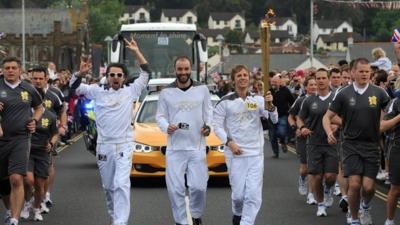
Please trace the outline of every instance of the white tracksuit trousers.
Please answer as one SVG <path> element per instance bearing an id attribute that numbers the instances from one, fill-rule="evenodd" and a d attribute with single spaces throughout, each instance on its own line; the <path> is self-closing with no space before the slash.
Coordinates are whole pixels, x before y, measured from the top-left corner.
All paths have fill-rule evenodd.
<path id="1" fill-rule="evenodd" d="M 185 193 L 186 189 L 185 184 L 185 179 L 184 175 L 186 174 L 187 180 L 187 184 L 189 188 L 189 198 L 191 214 L 193 218 L 198 218 L 202 216 L 206 201 L 206 193 L 208 177 L 208 170 L 206 158 L 206 150 L 167 150 L 166 159 L 166 182 L 170 201 L 174 217 L 175 223 L 188 224 L 185 203 Z"/>
<path id="2" fill-rule="evenodd" d="M 232 210 L 234 215 L 241 216 L 241 220 L 240 225 L 254 225 L 256 217 L 261 206 L 262 200 L 263 173 L 264 169 L 264 157 L 262 156 L 236 157 L 226 157 L 226 162 L 228 169 L 230 183 L 232 191 Z"/>
<path id="3" fill-rule="evenodd" d="M 130 175 L 132 164 L 132 153 L 133 147 L 132 143 L 123 143 L 119 144 L 97 144 L 97 161 L 100 172 L 102 183 L 106 196 L 106 201 L 108 212 L 114 225 L 127 225 L 130 212 L 130 189 L 131 185 L 130 180 Z"/>

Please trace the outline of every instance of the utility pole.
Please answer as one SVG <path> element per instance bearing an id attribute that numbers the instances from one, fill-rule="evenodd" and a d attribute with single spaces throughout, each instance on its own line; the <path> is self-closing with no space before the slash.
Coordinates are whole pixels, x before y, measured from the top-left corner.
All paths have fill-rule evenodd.
<path id="1" fill-rule="evenodd" d="M 311 17 L 310 22 L 310 62 L 311 68 L 313 65 L 313 61 L 314 55 L 313 50 L 314 52 L 314 42 L 313 31 L 314 17 L 313 19 L 314 13 L 314 0 L 310 0 L 310 19 Z"/>
<path id="2" fill-rule="evenodd" d="M 22 69 L 25 70 L 26 61 L 25 60 L 25 47 L 26 49 L 25 44 L 26 46 L 25 39 L 25 0 L 22 0 Z"/>

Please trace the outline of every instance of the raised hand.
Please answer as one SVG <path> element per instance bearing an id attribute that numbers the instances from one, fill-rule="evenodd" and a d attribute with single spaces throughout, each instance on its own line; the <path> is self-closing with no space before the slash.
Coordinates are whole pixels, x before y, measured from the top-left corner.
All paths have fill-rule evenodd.
<path id="1" fill-rule="evenodd" d="M 80 66 L 78 74 L 79 76 L 83 76 L 87 74 L 91 71 L 92 67 L 92 64 L 90 58 L 86 56 L 82 56 L 81 59 Z"/>
<path id="2" fill-rule="evenodd" d="M 131 41 L 128 41 L 125 37 L 124 40 L 126 44 L 126 48 L 127 48 L 135 52 L 139 50 L 139 48 L 136 41 L 135 41 L 133 37 L 131 37 Z"/>

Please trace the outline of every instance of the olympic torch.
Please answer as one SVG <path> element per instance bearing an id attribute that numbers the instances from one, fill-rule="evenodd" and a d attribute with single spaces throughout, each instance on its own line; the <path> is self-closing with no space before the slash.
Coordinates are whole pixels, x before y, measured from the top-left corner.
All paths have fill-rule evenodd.
<path id="1" fill-rule="evenodd" d="M 271 37 L 270 30 L 270 26 L 274 24 L 275 22 L 271 19 L 275 17 L 275 12 L 271 9 L 269 9 L 265 15 L 265 18 L 261 21 L 260 32 L 260 38 L 262 54 L 262 70 L 263 74 L 264 92 L 264 97 L 268 93 L 270 89 L 269 74 L 270 51 L 270 41 Z M 267 100 L 265 105 L 266 109 L 270 109 L 273 108 L 272 102 Z"/>

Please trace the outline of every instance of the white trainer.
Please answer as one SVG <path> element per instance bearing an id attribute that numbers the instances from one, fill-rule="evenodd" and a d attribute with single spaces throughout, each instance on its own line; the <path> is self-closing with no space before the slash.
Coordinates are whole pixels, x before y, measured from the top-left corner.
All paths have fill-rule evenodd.
<path id="1" fill-rule="evenodd" d="M 308 193 L 307 198 L 307 204 L 312 205 L 318 204 L 317 203 L 317 202 L 314 197 L 313 193 Z"/>
<path id="2" fill-rule="evenodd" d="M 324 203 L 320 204 L 318 204 L 318 208 L 316 216 L 317 215 L 319 217 L 325 217 L 327 216 L 326 207 Z"/>
<path id="3" fill-rule="evenodd" d="M 385 224 L 383 225 L 395 225 L 394 220 L 392 220 L 386 219 Z"/>
<path id="4" fill-rule="evenodd" d="M 332 206 L 334 201 L 333 194 L 334 188 L 332 187 L 328 188 L 325 188 L 324 193 L 324 202 L 326 206 L 326 207 L 330 207 Z"/>
<path id="5" fill-rule="evenodd" d="M 50 210 L 49 209 L 46 205 L 45 202 L 42 202 L 41 205 L 41 213 L 45 214 L 49 213 Z"/>
<path id="6" fill-rule="evenodd" d="M 7 225 L 9 224 L 11 217 L 11 210 L 6 210 L 6 212 L 4 216 L 4 224 Z"/>
<path id="7" fill-rule="evenodd" d="M 298 188 L 299 194 L 304 196 L 307 195 L 308 189 L 308 180 L 306 176 L 304 179 L 300 176 L 299 175 L 298 184 Z"/>
<path id="8" fill-rule="evenodd" d="M 352 223 L 352 219 L 350 211 L 349 210 L 346 214 L 346 220 L 347 224 L 351 224 Z"/>
<path id="9" fill-rule="evenodd" d="M 340 196 L 341 194 L 340 187 L 338 183 L 335 183 L 334 191 L 334 195 L 336 196 Z"/>
<path id="10" fill-rule="evenodd" d="M 9 223 L 9 225 L 18 225 L 18 220 L 14 218 L 10 218 Z"/>
<path id="11" fill-rule="evenodd" d="M 30 215 L 31 207 L 32 206 L 30 202 L 25 202 L 24 205 L 23 209 L 21 210 L 20 217 L 23 219 L 29 219 Z"/>
<path id="12" fill-rule="evenodd" d="M 361 211 L 360 214 L 360 221 L 361 225 L 372 225 L 372 217 L 370 213 L 370 208 L 372 207 L 370 207 L 366 209 L 362 207 L 360 211 Z"/>
<path id="13" fill-rule="evenodd" d="M 42 217 L 40 208 L 33 208 L 33 212 L 34 216 L 33 220 L 36 221 L 43 221 L 43 215 Z"/>

